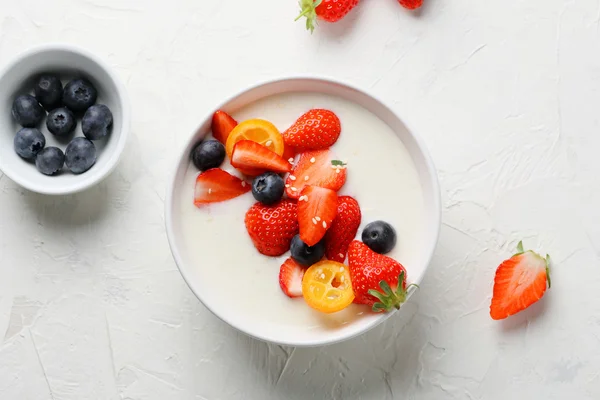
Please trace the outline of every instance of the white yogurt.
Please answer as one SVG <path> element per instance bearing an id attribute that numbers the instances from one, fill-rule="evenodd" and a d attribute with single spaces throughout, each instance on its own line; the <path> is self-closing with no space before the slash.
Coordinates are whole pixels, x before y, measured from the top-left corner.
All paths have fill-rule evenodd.
<path id="1" fill-rule="evenodd" d="M 190 163 L 181 192 L 181 215 L 174 217 L 179 219 L 185 236 L 183 249 L 185 258 L 198 268 L 203 281 L 203 299 L 214 312 L 229 321 L 246 319 L 279 326 L 285 325 L 299 329 L 335 329 L 369 313 L 369 307 L 353 305 L 341 312 L 328 315 L 312 310 L 301 298 L 291 300 L 283 294 L 278 283 L 279 267 L 289 254 L 276 258 L 261 255 L 254 247 L 245 229 L 244 220 L 245 213 L 255 201 L 250 192 L 235 199 L 198 208 L 193 205 L 194 183 L 199 171 Z M 411 266 L 422 248 L 421 238 L 424 215 L 422 191 L 414 164 L 402 142 L 384 122 L 361 106 L 341 98 L 315 93 L 287 93 L 260 100 L 238 111 L 232 116 L 239 121 L 252 118 L 261 118 L 271 121 L 282 131 L 289 127 L 300 115 L 312 108 L 326 108 L 335 112 L 342 122 L 342 133 L 333 150 L 337 158 L 347 162 L 347 182 L 338 194 L 353 196 L 361 206 L 362 222 L 357 235 L 358 239 L 365 224 L 379 219 L 387 221 L 396 229 L 398 240 L 396 247 L 388 255 L 406 266 L 409 282 L 411 275 Z M 227 162 L 221 167 L 241 177 Z"/>

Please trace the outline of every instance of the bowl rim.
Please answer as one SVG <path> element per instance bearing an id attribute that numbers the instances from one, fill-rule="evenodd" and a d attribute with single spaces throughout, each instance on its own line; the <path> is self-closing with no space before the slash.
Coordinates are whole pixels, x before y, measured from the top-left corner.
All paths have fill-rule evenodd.
<path id="1" fill-rule="evenodd" d="M 97 175 L 96 179 L 83 179 L 65 188 L 61 187 L 56 188 L 50 185 L 40 185 L 22 180 L 20 176 L 7 171 L 2 166 L 2 161 L 0 158 L 0 171 L 17 184 L 22 187 L 33 192 L 46 195 L 65 195 L 77 193 L 85 190 L 103 181 L 117 166 L 121 158 L 129 136 L 131 123 L 131 111 L 129 99 L 123 82 L 110 65 L 91 52 L 84 48 L 73 44 L 63 43 L 48 43 L 35 46 L 21 52 L 4 64 L 0 70 L 0 78 L 4 76 L 10 70 L 16 67 L 27 58 L 37 54 L 56 51 L 67 51 L 87 58 L 106 72 L 114 84 L 117 90 L 117 95 L 121 104 L 122 124 L 120 135 L 116 146 L 104 168 L 103 172 Z"/>
<path id="2" fill-rule="evenodd" d="M 210 120 L 215 111 L 234 101 L 241 96 L 264 87 L 289 81 L 298 81 L 309 80 L 326 84 L 339 85 L 355 91 L 374 100 L 384 109 L 392 114 L 403 123 L 414 140 L 424 160 L 427 173 L 431 181 L 432 197 L 434 214 L 430 215 L 435 223 L 433 230 L 433 239 L 428 247 L 423 250 L 427 252 L 426 266 L 422 274 L 418 277 L 417 281 L 421 282 L 430 265 L 439 237 L 441 226 L 441 194 L 437 172 L 430 154 L 421 136 L 417 134 L 400 114 L 377 96 L 356 85 L 340 79 L 322 75 L 295 75 L 279 76 L 248 85 L 218 104 L 216 108 L 208 112 L 197 127 L 202 126 Z M 167 237 L 173 258 L 186 284 L 199 301 L 216 317 L 238 331 L 260 341 L 281 345 L 297 347 L 313 347 L 333 344 L 348 340 L 363 334 L 387 320 L 399 310 L 394 310 L 379 316 L 360 330 L 328 339 L 313 340 L 300 343 L 253 334 L 217 313 L 208 305 L 192 283 L 192 279 L 186 272 L 183 261 L 177 248 L 173 224 L 173 195 L 180 163 L 183 158 L 187 158 L 186 151 L 199 128 L 190 134 L 176 154 L 176 158 L 167 182 L 165 202 L 165 221 Z M 415 291 L 411 290 L 408 295 L 407 301 Z"/>

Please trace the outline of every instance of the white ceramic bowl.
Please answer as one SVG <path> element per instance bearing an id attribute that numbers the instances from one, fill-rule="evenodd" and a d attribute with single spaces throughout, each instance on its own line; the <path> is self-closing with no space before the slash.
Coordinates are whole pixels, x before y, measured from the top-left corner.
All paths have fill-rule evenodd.
<path id="1" fill-rule="evenodd" d="M 304 78 L 290 78 L 267 82 L 247 89 L 217 107 L 232 113 L 248 104 L 269 96 L 291 92 L 305 92 L 322 93 L 347 99 L 364 107 L 390 126 L 406 147 L 416 168 L 422 188 L 425 215 L 424 228 L 422 232 L 423 251 L 418 258 L 418 263 L 411 265 L 411 282 L 418 284 L 422 281 L 437 242 L 440 226 L 441 209 L 440 202 L 440 193 L 435 168 L 421 139 L 409 129 L 396 113 L 377 99 L 361 90 L 347 84 L 328 79 Z M 248 323 L 248 318 L 235 318 L 235 312 L 228 312 L 227 316 L 218 314 L 215 306 L 220 301 L 201 290 L 203 279 L 202 267 L 194 264 L 184 256 L 189 253 L 185 247 L 180 224 L 181 206 L 181 188 L 190 160 L 190 153 L 194 145 L 200 141 L 210 130 L 211 119 L 213 111 L 211 111 L 191 137 L 178 157 L 174 173 L 168 184 L 166 207 L 166 225 L 168 237 L 175 260 L 186 282 L 198 298 L 217 316 L 235 328 L 255 338 L 284 345 L 297 346 L 316 346 L 330 344 L 344 340 L 365 332 L 394 314 L 372 314 L 346 325 L 339 329 L 320 331 L 307 331 L 294 330 L 282 325 L 280 329 L 273 327 L 274 321 L 252 320 Z M 235 303 L 231 302 L 231 307 L 235 307 Z"/>
<path id="2" fill-rule="evenodd" d="M 0 169 L 11 179 L 20 185 L 32 191 L 44 194 L 59 195 L 77 192 L 93 186 L 107 176 L 117 165 L 126 143 L 130 126 L 130 110 L 125 88 L 117 76 L 107 64 L 86 50 L 74 46 L 61 44 L 51 44 L 30 49 L 9 62 L 0 73 Z M 38 74 L 46 72 L 57 73 L 65 83 L 69 79 L 80 76 L 87 78 L 98 90 L 98 104 L 106 104 L 113 113 L 113 128 L 109 137 L 95 142 L 97 150 L 97 160 L 95 165 L 85 173 L 77 175 L 70 173 L 66 167 L 61 175 L 53 176 L 46 176 L 37 171 L 35 165 L 20 158 L 13 149 L 14 134 L 21 128 L 11 116 L 11 110 L 14 99 L 19 94 L 32 93 L 34 79 Z M 44 119 L 39 128 L 46 138 L 46 146 L 57 146 L 64 151 L 67 143 L 58 140 L 47 130 Z M 75 136 L 82 136 L 79 119 Z"/>

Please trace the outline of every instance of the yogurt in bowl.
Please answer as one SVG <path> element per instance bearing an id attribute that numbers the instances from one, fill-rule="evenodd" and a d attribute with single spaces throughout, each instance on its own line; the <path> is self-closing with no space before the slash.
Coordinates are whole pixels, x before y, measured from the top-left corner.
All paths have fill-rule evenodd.
<path id="1" fill-rule="evenodd" d="M 337 194 L 352 196 L 360 205 L 363 219 L 356 235 L 358 240 L 365 225 L 376 220 L 384 220 L 395 228 L 398 240 L 396 246 L 386 255 L 400 262 L 407 269 L 408 283 L 421 283 L 437 241 L 440 222 L 439 188 L 433 165 L 420 141 L 391 110 L 372 97 L 347 85 L 327 80 L 308 78 L 295 78 L 275 81 L 260 85 L 243 92 L 219 107 L 231 114 L 237 121 L 258 118 L 270 121 L 282 132 L 309 109 L 322 108 L 333 111 L 341 120 L 342 134 L 330 150 L 347 164 L 347 180 Z M 173 254 L 184 278 L 197 297 L 217 316 L 242 332 L 259 339 L 292 346 L 313 346 L 334 343 L 365 332 L 394 313 L 374 313 L 365 305 L 353 304 L 338 313 L 325 314 L 308 307 L 302 298 L 289 298 L 283 294 L 278 280 L 280 267 L 289 256 L 289 252 L 279 257 L 268 257 L 259 253 L 254 246 L 244 223 L 246 212 L 256 201 L 250 192 L 227 201 L 196 207 L 194 203 L 195 182 L 199 172 L 190 159 L 190 153 L 197 143 L 210 135 L 210 118 L 207 118 L 190 140 L 180 157 L 168 189 L 166 207 L 167 231 Z M 221 168 L 233 175 L 242 176 L 226 159 Z"/>

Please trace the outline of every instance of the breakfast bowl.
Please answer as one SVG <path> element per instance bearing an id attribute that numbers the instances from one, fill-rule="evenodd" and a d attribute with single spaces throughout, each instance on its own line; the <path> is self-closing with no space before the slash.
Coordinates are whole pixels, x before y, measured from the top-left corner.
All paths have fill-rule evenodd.
<path id="1" fill-rule="evenodd" d="M 365 332 L 403 309 L 378 314 L 363 304 L 351 304 L 339 312 L 323 313 L 311 308 L 304 288 L 308 272 L 301 278 L 304 298 L 291 298 L 279 275 L 290 256 L 288 251 L 269 258 L 250 234 L 252 221 L 249 215 L 258 203 L 249 190 L 253 179 L 238 173 L 226 158 L 220 168 L 240 177 L 244 193 L 227 201 L 204 204 L 197 196 L 210 196 L 212 188 L 198 193 L 199 170 L 190 157 L 200 142 L 210 137 L 214 109 L 201 122 L 178 155 L 173 174 L 168 183 L 165 208 L 167 234 L 175 261 L 190 289 L 213 314 L 241 332 L 260 340 L 284 345 L 305 347 L 327 345 L 348 339 Z M 329 109 L 341 120 L 341 134 L 330 150 L 344 162 L 331 162 L 331 171 L 348 175 L 338 195 L 351 196 L 360 204 L 362 217 L 356 238 L 361 239 L 361 233 L 370 222 L 382 220 L 390 223 L 397 233 L 397 244 L 387 255 L 400 262 L 406 269 L 407 283 L 418 284 L 422 281 L 436 246 L 440 227 L 440 193 L 435 169 L 421 138 L 405 124 L 396 112 L 368 93 L 348 84 L 330 79 L 306 77 L 295 77 L 275 80 L 259 84 L 237 94 L 217 107 L 240 122 L 225 141 L 229 148 L 232 136 L 238 135 L 242 125 L 247 126 L 249 121 L 270 121 L 269 125 L 283 133 L 301 115 L 310 109 Z M 286 194 L 293 198 L 295 187 L 294 181 L 302 182 L 311 178 L 287 174 Z M 288 159 L 298 168 L 304 153 Z M 313 219 L 314 226 L 327 225 L 319 218 Z M 302 201 L 308 199 L 296 196 L 299 215 Z M 348 260 L 345 254 L 339 254 L 341 261 Z M 340 271 L 345 271 L 345 265 L 337 264 Z M 320 162 L 313 157 L 308 163 Z M 273 146 L 269 139 L 264 146 Z M 272 217 L 280 218 L 283 212 Z"/>
<path id="2" fill-rule="evenodd" d="M 125 147 L 130 128 L 130 109 L 125 89 L 119 78 L 105 62 L 82 48 L 63 44 L 49 44 L 27 50 L 6 64 L 0 72 L 0 170 L 9 178 L 24 188 L 38 193 L 52 195 L 63 195 L 82 191 L 96 184 L 106 177 L 116 166 Z M 108 128 L 106 137 L 91 139 L 93 146 L 86 142 L 92 149 L 90 159 L 86 166 L 64 167 L 42 173 L 36 167 L 37 156 L 23 158 L 23 154 L 16 153 L 15 136 L 24 123 L 17 120 L 12 111 L 14 99 L 22 95 L 31 95 L 30 99 L 39 99 L 39 94 L 34 93 L 34 87 L 40 80 L 42 75 L 56 76 L 65 88 L 68 82 L 79 79 L 89 82 L 97 92 L 96 105 L 106 105 L 112 114 L 112 123 Z M 76 125 L 71 124 L 66 134 L 56 135 L 50 132 L 46 123 L 51 111 L 57 107 L 65 107 L 64 98 L 59 94 L 56 106 L 49 104 L 40 109 L 40 103 L 34 106 L 43 112 L 43 118 L 32 127 L 39 130 L 45 138 L 45 148 L 55 147 L 64 152 L 72 139 L 82 137 L 78 141 L 79 146 L 84 141 L 82 129 L 82 120 L 87 109 L 69 108 Z M 75 149 L 71 158 L 79 160 Z"/>

